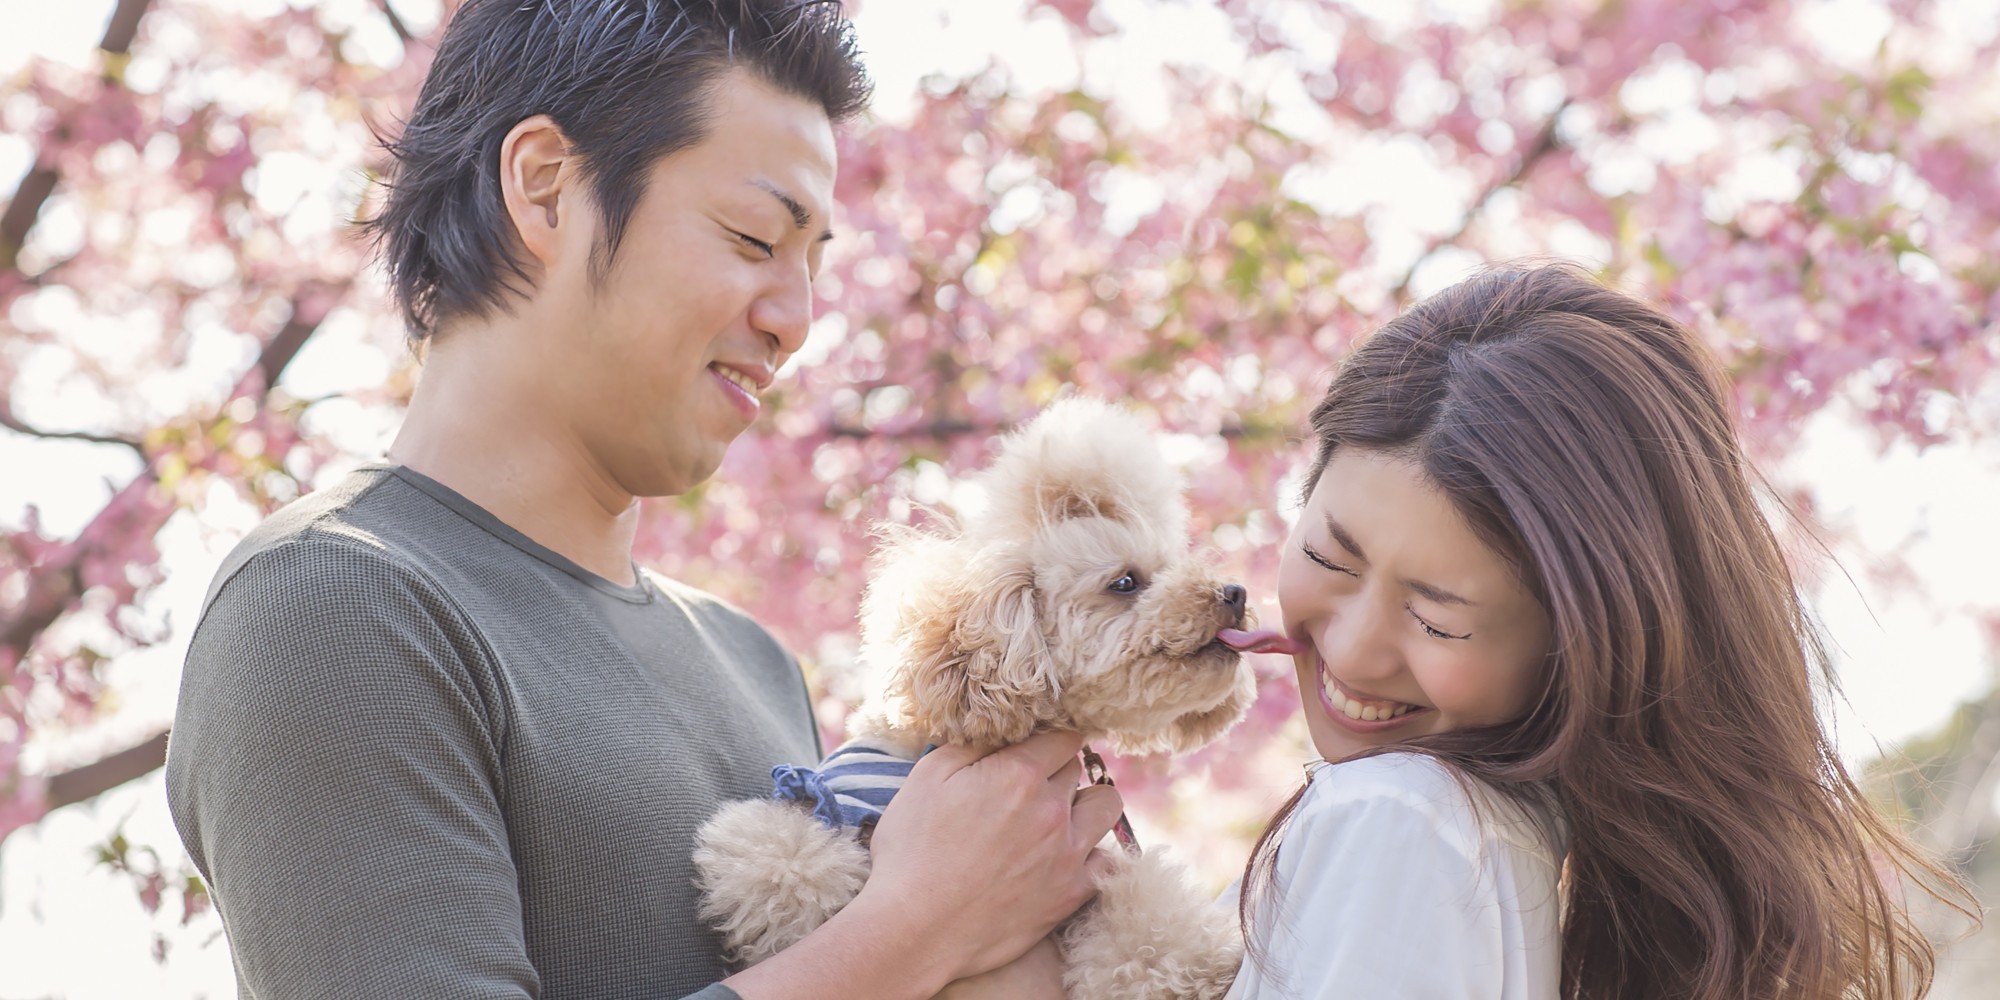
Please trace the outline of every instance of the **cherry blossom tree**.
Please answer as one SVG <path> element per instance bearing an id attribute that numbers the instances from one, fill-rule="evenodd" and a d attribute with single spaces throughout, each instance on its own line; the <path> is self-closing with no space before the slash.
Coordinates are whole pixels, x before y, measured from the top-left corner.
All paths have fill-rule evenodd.
<path id="1" fill-rule="evenodd" d="M 1550 254 L 1586 259 L 1610 280 L 1666 302 L 1726 357 L 1753 455 L 1776 465 L 1815 415 L 1851 413 L 1885 446 L 1990 441 L 2000 422 L 2000 10 L 1941 0 L 1889 0 L 1875 18 L 1826 29 L 1807 0 L 1543 0 L 1401 4 L 1335 0 L 1029 0 L 1071 85 L 1028 87 L 1008 63 L 928 79 L 906 104 L 841 136 L 839 236 L 819 284 L 823 313 L 803 358 L 709 484 L 648 507 L 639 558 L 745 606 L 803 656 L 831 732 L 853 694 L 854 615 L 873 522 L 913 520 L 988 456 L 993 439 L 1066 390 L 1125 400 L 1159 426 L 1188 474 L 1198 534 L 1253 587 L 1270 585 L 1305 415 L 1346 343 L 1481 261 Z M 370 204 L 373 128 L 391 129 L 421 80 L 436 28 L 414 31 L 395 1 L 284 5 L 252 17 L 216 0 L 119 0 L 92 74 L 40 63 L 0 87 L 0 120 L 34 152 L 0 219 L 0 423 L 13 435 L 128 452 L 134 472 L 78 533 L 45 532 L 34 510 L 0 516 L 0 835 L 159 766 L 165 734 L 94 762 L 38 770 L 23 759 L 91 725 L 115 699 L 105 665 L 181 635 L 144 608 L 165 567 L 155 540 L 172 519 L 200 519 L 219 494 L 270 511 L 363 456 L 329 428 L 356 414 L 392 422 L 413 380 L 407 362 L 383 383 L 321 396 L 296 390 L 292 360 L 330 325 L 394 355 L 402 333 L 349 223 Z M 1246 804 L 1191 810 L 1157 759 L 1115 765 L 1136 813 L 1195 842 L 1240 847 L 1264 817 Z M 1233 738 L 1174 767 L 1215 796 L 1239 787 L 1293 712 L 1289 665 L 1266 659 L 1259 705 Z M 106 861 L 132 873 L 152 907 L 182 876 L 116 840 Z M 1142 19 L 1169 15 L 1203 32 L 1195 55 L 1140 45 Z M 1147 69 L 1140 98 L 1117 79 L 1134 63 Z M 1803 482 L 1784 497 L 1809 515 L 1814 492 Z"/>

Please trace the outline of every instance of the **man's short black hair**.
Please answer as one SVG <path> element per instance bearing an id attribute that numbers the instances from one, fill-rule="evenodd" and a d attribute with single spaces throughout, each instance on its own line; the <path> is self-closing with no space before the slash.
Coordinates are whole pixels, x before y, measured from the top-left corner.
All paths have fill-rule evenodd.
<path id="1" fill-rule="evenodd" d="M 835 124 L 860 112 L 871 88 L 840 0 L 465 0 L 448 26 L 401 136 L 383 143 L 393 158 L 385 204 L 364 226 L 375 237 L 412 338 L 422 340 L 454 317 L 487 315 L 531 282 L 502 199 L 498 175 L 500 143 L 517 123 L 538 113 L 552 117 L 570 141 L 605 227 L 591 264 L 599 280 L 607 273 L 655 163 L 705 138 L 716 77 L 742 65 L 779 90 L 819 104 Z"/>

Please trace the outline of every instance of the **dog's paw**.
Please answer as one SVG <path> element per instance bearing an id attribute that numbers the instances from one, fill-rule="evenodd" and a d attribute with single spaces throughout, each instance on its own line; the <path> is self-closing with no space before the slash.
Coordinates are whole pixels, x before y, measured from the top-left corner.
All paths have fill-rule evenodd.
<path id="1" fill-rule="evenodd" d="M 693 858 L 702 895 L 700 916 L 723 935 L 726 959 L 745 966 L 755 964 L 797 942 L 853 899 L 868 878 L 868 852 L 845 830 L 830 829 L 803 810 L 773 800 L 753 800 L 728 804 L 698 831 Z"/>
<path id="2" fill-rule="evenodd" d="M 1065 985 L 1069 1000 L 1221 1000 L 1233 980 L 1242 956 L 1241 935 L 1231 912 L 1199 894 L 1183 867 L 1153 850 L 1135 858 L 1125 857 L 1098 882 L 1098 899 L 1063 927 L 1060 936 L 1065 965 Z"/>

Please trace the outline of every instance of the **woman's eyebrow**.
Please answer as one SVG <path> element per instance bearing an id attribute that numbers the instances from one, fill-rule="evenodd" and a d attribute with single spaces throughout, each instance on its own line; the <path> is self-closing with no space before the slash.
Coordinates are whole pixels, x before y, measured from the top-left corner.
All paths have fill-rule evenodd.
<path id="1" fill-rule="evenodd" d="M 1465 606 L 1474 606 L 1476 602 L 1449 591 L 1418 581 L 1405 579 L 1400 582 L 1407 588 L 1430 600 L 1441 604 Z"/>
<path id="2" fill-rule="evenodd" d="M 1324 523 L 1329 533 L 1337 543 L 1354 556 L 1356 560 L 1365 564 L 1367 559 L 1361 548 L 1351 535 L 1334 518 L 1330 512 L 1323 512 Z"/>
<path id="3" fill-rule="evenodd" d="M 1476 602 L 1445 589 L 1420 581 L 1405 579 L 1399 581 L 1404 587 L 1436 603 L 1469 607 L 1476 606 Z M 1350 533 L 1328 512 L 1322 512 L 1326 528 L 1337 544 L 1353 555 L 1357 561 L 1365 564 L 1367 560 L 1361 548 Z"/>

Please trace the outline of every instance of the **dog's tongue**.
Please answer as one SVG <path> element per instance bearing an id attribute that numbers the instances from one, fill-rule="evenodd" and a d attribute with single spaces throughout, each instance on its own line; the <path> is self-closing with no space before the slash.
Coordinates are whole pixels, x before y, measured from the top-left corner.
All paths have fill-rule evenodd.
<path id="1" fill-rule="evenodd" d="M 1217 638 L 1226 645 L 1239 652 L 1276 653 L 1295 656 L 1305 648 L 1282 633 L 1271 630 L 1246 631 L 1235 629 L 1221 629 L 1217 634 Z"/>

